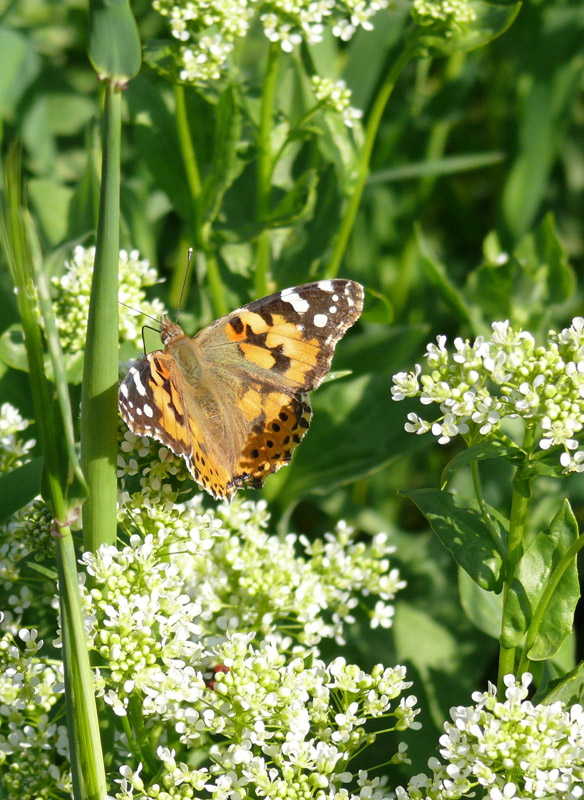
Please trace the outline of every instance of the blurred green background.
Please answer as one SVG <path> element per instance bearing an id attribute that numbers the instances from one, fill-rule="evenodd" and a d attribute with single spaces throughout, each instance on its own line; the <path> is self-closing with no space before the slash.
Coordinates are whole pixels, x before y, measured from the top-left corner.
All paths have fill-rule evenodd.
<path id="1" fill-rule="evenodd" d="M 289 468 L 270 478 L 261 494 L 270 501 L 274 530 L 321 534 L 342 517 L 358 528 L 364 540 L 381 529 L 391 534 L 397 547 L 394 560 L 409 584 L 398 598 L 394 629 L 372 635 L 363 616 L 355 627 L 347 656 L 365 665 L 406 663 L 423 709 L 424 733 L 410 736 L 414 769 L 422 768 L 451 705 L 468 702 L 470 693 L 496 677 L 496 642 L 474 629 L 462 610 L 456 568 L 415 507 L 398 491 L 439 485 L 440 472 L 462 443 L 439 447 L 432 438 L 404 434 L 403 425 L 409 405 L 390 401 L 391 375 L 421 360 L 427 342 L 439 335 L 473 337 L 488 329 L 491 321 L 509 318 L 539 334 L 584 312 L 582 286 L 584 195 L 584 8 L 580 0 L 526 2 L 509 31 L 482 48 L 440 59 L 420 59 L 407 66 L 385 111 L 373 153 L 371 173 L 340 275 L 361 281 L 368 290 L 365 319 L 340 343 L 333 368 L 352 371 L 352 376 L 324 385 L 313 397 L 313 427 Z M 21 139 L 29 202 L 52 273 L 59 275 L 75 244 L 93 244 L 99 190 L 101 90 L 85 54 L 87 9 L 83 3 L 31 0 L 0 4 L 0 131 L 3 153 L 14 138 Z M 174 311 L 192 237 L 190 202 L 177 136 L 172 85 L 147 65 L 125 91 L 122 169 L 122 248 L 139 250 L 167 280 L 152 290 Z M 322 276 L 354 164 L 355 148 L 349 132 L 329 118 L 292 152 L 278 189 L 290 215 L 273 230 L 272 288 L 282 288 Z M 237 54 L 245 93 L 237 167 L 215 223 L 215 242 L 229 308 L 254 298 L 253 228 L 254 144 L 251 136 L 267 45 L 261 31 L 253 31 Z M 383 74 L 397 57 L 408 21 L 405 12 L 379 12 L 371 32 L 360 31 L 348 44 L 328 38 L 310 50 L 315 64 L 344 79 L 353 92 L 352 105 L 367 112 Z M 185 88 L 189 122 L 204 175 L 214 163 L 216 90 Z M 16 405 L 24 416 L 33 415 L 25 373 L 11 368 L 9 339 L 0 342 L 0 398 Z M 277 98 L 278 115 L 284 120 L 303 93 L 299 54 L 282 59 Z M 215 316 L 201 273 L 195 269 L 182 323 L 190 334 Z M 504 511 L 508 506 L 510 472 L 486 461 L 484 473 L 486 499 Z M 132 5 L 145 43 L 168 35 L 165 22 L 146 2 Z M 534 504 L 533 524 L 547 520 L 567 486 L 542 480 Z M 0 282 L 2 332 L 18 319 L 9 273 L 2 263 Z M 567 482 L 571 503 L 580 521 L 584 519 L 584 494 L 581 477 Z M 566 668 L 574 662 L 573 640 L 560 656 Z M 453 479 L 463 491 L 470 483 L 463 471 Z"/>

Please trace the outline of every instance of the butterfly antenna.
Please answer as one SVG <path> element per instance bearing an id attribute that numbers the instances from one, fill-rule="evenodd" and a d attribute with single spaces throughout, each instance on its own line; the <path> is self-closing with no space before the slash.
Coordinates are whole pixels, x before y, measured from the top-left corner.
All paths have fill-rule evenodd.
<path id="1" fill-rule="evenodd" d="M 121 305 L 128 309 L 133 311 L 137 314 L 139 314 L 155 322 L 159 325 L 160 325 L 160 320 L 153 317 L 126 304 L 121 301 L 118 300 L 119 305 Z"/>
<path id="2" fill-rule="evenodd" d="M 182 309 L 182 305 L 187 282 L 189 276 L 192 259 L 193 255 L 193 248 L 191 247 L 188 251 L 188 257 L 187 266 L 183 283 L 180 296 L 175 322 L 177 321 Z"/>

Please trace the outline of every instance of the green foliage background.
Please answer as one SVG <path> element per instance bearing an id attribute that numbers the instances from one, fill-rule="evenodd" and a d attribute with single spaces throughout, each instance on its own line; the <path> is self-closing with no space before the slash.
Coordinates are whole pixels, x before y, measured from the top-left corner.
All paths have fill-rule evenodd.
<path id="1" fill-rule="evenodd" d="M 397 546 L 395 561 L 409 584 L 397 600 L 394 628 L 373 634 L 361 618 L 348 645 L 350 657 L 368 667 L 377 662 L 406 663 L 423 710 L 424 732 L 410 737 L 414 769 L 422 768 L 451 705 L 467 703 L 470 693 L 496 677 L 497 641 L 473 628 L 463 610 L 472 606 L 474 588 L 458 576 L 450 555 L 433 536 L 420 512 L 398 492 L 439 485 L 441 471 L 460 446 L 437 447 L 433 438 L 404 434 L 407 406 L 390 401 L 391 375 L 421 359 L 425 344 L 439 334 L 474 337 L 493 321 L 507 318 L 537 333 L 568 324 L 572 316 L 582 313 L 584 139 L 584 8 L 579 0 L 526 2 L 510 30 L 484 47 L 444 58 L 413 60 L 402 75 L 384 115 L 373 153 L 372 169 L 340 275 L 361 281 L 369 290 L 363 322 L 339 346 L 334 369 L 353 371 L 351 376 L 322 387 L 313 397 L 314 422 L 291 467 L 269 479 L 263 491 L 273 512 L 274 530 L 321 534 L 341 516 L 359 528 L 364 538 L 383 529 L 391 533 Z M 75 243 L 92 243 L 98 199 L 100 89 L 85 53 L 86 8 L 80 3 L 35 1 L 0 5 L 0 114 L 3 151 L 14 137 L 21 138 L 29 201 L 53 274 L 59 274 Z M 167 281 L 154 290 L 174 310 L 193 234 L 189 192 L 178 143 L 172 86 L 146 65 L 125 92 L 121 244 L 155 263 Z M 329 117 L 293 151 L 274 197 L 272 288 L 282 288 L 323 276 L 355 158 L 351 136 L 339 120 Z M 249 88 L 241 115 L 241 135 L 214 234 L 225 301 L 231 309 L 255 297 L 253 242 L 254 155 L 245 128 L 258 114 L 257 84 L 268 47 L 259 31 L 246 50 Z M 359 32 L 346 46 L 328 38 L 310 52 L 321 73 L 342 77 L 353 91 L 352 104 L 366 112 L 383 74 L 398 56 L 406 23 L 406 16 L 381 12 L 372 32 Z M 211 92 L 185 88 L 187 114 L 205 178 L 217 167 L 217 97 Z M 0 399 L 12 401 L 25 417 L 33 415 L 26 375 L 17 369 L 17 348 L 9 334 L 0 343 Z M 196 268 L 181 323 L 191 333 L 217 316 L 202 272 Z M 276 106 L 286 116 L 303 95 L 297 55 L 281 62 Z M 484 463 L 485 492 L 491 505 L 505 508 L 510 491 L 510 471 Z M 560 503 L 558 482 L 540 481 L 531 524 L 547 521 Z M 164 21 L 143 1 L 133 5 L 144 42 L 164 34 Z M 4 263 L 0 275 L 1 332 L 17 321 L 16 302 Z M 584 514 L 582 477 L 569 481 L 570 502 L 581 524 Z M 576 662 L 574 638 L 555 659 L 567 670 Z M 470 479 L 462 469 L 451 479 L 463 489 Z"/>

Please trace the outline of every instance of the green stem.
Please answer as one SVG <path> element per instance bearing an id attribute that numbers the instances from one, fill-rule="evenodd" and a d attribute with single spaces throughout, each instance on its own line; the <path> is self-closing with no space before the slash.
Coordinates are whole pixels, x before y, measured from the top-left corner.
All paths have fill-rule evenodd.
<path id="1" fill-rule="evenodd" d="M 90 664 L 80 598 L 76 564 L 76 556 L 71 531 L 68 526 L 55 527 L 57 540 L 57 565 L 58 569 L 62 628 L 65 693 L 74 794 L 75 800 L 104 800 L 106 793 L 106 783 L 100 737 L 100 732 L 94 694 L 93 677 Z"/>
<path id="2" fill-rule="evenodd" d="M 514 579 L 516 569 L 522 554 L 529 498 L 526 492 L 519 492 L 514 485 L 511 508 L 505 575 L 505 583 L 503 593 L 503 622 L 506 617 L 509 591 Z M 506 674 L 515 673 L 516 665 L 516 647 L 507 648 L 502 646 L 500 650 L 498 680 L 498 692 L 499 698 L 504 698 L 505 687 L 503 679 Z M 523 445 L 524 452 L 530 453 L 533 446 L 535 430 L 529 426 L 525 431 Z M 519 478 L 519 472 L 522 468 L 518 467 L 515 473 L 515 478 Z"/>
<path id="3" fill-rule="evenodd" d="M 185 90 L 183 84 L 175 84 L 174 88 L 176 111 L 176 122 L 180 149 L 190 194 L 192 218 L 193 244 L 195 251 L 203 255 L 205 259 L 205 272 L 213 309 L 217 316 L 222 316 L 229 311 L 225 298 L 225 294 L 221 279 L 216 253 L 209 243 L 209 230 L 203 225 L 203 190 L 194 143 L 192 138 L 186 109 Z M 181 272 L 175 270 L 175 276 L 180 276 L 180 280 L 174 280 L 171 289 L 171 296 L 176 305 L 179 299 L 184 279 Z M 185 298 L 187 293 L 185 288 Z"/>
<path id="4" fill-rule="evenodd" d="M 192 204 L 197 218 L 198 216 L 202 192 L 202 187 L 196 154 L 190 131 L 186 107 L 184 85 L 175 83 L 174 88 L 176 111 L 176 122 L 180 148 Z M 198 224 L 194 234 L 198 236 Z M 199 241 L 194 241 L 197 246 Z"/>
<path id="5" fill-rule="evenodd" d="M 552 598 L 559 584 L 567 569 L 573 564 L 574 560 L 584 545 L 584 536 L 580 536 L 564 555 L 553 572 L 537 605 L 527 632 L 518 668 L 517 675 L 519 678 L 529 667 L 529 659 L 528 654 L 534 644 L 540 628 L 543 617 Z"/>
<path id="6" fill-rule="evenodd" d="M 257 191 L 256 198 L 256 210 L 257 218 L 260 223 L 265 221 L 269 215 L 270 207 L 272 167 L 272 155 L 271 138 L 273 122 L 273 113 L 280 55 L 281 50 L 277 42 L 270 45 L 263 86 L 260 125 L 258 133 Z M 268 293 L 268 281 L 271 246 L 269 230 L 264 230 L 258 240 L 256 254 L 255 289 L 256 295 L 260 297 Z"/>
<path id="7" fill-rule="evenodd" d="M 130 697 L 128 709 L 128 715 L 132 728 L 135 732 L 134 740 L 137 744 L 139 748 L 142 760 L 147 771 L 151 774 L 155 774 L 159 765 L 151 745 L 150 736 L 150 732 L 145 728 L 141 702 L 138 696 L 134 694 Z"/>
<path id="8" fill-rule="evenodd" d="M 414 54 L 417 44 L 416 36 L 412 35 L 399 57 L 387 75 L 375 99 L 368 118 L 365 133 L 365 139 L 358 163 L 356 183 L 345 211 L 329 263 L 326 270 L 326 278 L 333 278 L 337 276 L 351 233 L 367 179 L 369 175 L 370 161 L 374 143 L 385 108 L 399 76 Z"/>
<path id="9" fill-rule="evenodd" d="M 507 556 L 507 552 L 503 542 L 501 541 L 498 530 L 489 513 L 483 497 L 480 479 L 479 465 L 476 460 L 471 463 L 471 472 L 475 494 L 478 503 L 486 526 L 496 548 L 504 560 Z"/>
<path id="10" fill-rule="evenodd" d="M 82 467 L 89 489 L 89 495 L 83 510 L 84 548 L 94 552 L 102 543 L 115 544 L 116 538 L 117 483 L 116 468 L 118 445 L 117 439 L 118 329 L 118 274 L 119 252 L 120 185 L 121 109 L 121 93 L 108 81 L 105 87 L 101 189 L 95 260 L 88 324 L 82 393 L 81 448 Z"/>

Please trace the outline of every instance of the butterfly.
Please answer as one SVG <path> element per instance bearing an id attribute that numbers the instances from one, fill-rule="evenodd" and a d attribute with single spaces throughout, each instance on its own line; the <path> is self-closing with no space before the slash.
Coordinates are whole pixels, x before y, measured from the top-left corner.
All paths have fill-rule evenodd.
<path id="1" fill-rule="evenodd" d="M 312 413 L 308 393 L 317 387 L 330 369 L 336 343 L 361 315 L 363 303 L 363 286 L 350 280 L 336 279 L 320 281 L 286 289 L 245 305 L 208 325 L 191 338 L 165 315 L 161 323 L 161 339 L 165 349 L 148 353 L 130 368 L 119 388 L 119 410 L 132 433 L 153 437 L 185 460 L 193 479 L 216 499 L 229 500 L 241 486 L 261 487 L 267 476 L 290 462 L 293 452 L 309 428 Z"/>

